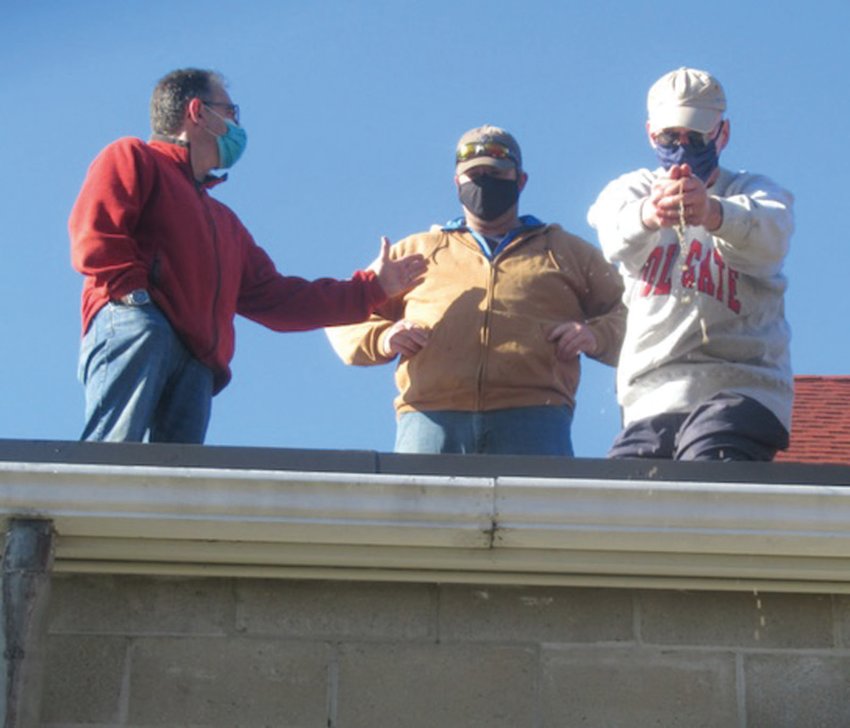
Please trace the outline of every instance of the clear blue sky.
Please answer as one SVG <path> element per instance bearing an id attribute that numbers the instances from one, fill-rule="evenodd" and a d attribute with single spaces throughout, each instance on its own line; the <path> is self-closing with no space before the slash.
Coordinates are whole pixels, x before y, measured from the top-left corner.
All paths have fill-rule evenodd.
<path id="1" fill-rule="evenodd" d="M 124 134 L 147 138 L 149 94 L 158 77 L 179 66 L 211 67 L 224 73 L 250 139 L 247 152 L 215 195 L 232 206 L 283 272 L 307 277 L 346 276 L 375 257 L 382 233 L 395 240 L 457 215 L 452 146 L 463 130 L 490 122 L 513 130 L 523 148 L 529 180 L 520 208 L 597 243 L 585 217 L 588 207 L 609 178 L 655 161 L 644 137 L 645 91 L 658 76 L 683 64 L 711 70 L 726 87 L 732 135 L 723 165 L 767 174 L 795 192 L 797 228 L 785 269 L 790 281 L 786 312 L 793 328 L 792 360 L 796 373 L 847 374 L 850 246 L 839 219 L 847 204 L 850 54 L 847 48 L 850 2 L 718 1 L 704 3 L 508 1 L 244 2 L 153 0 L 4 3 L 0 52 L 3 254 L 0 283 L 3 304 L 0 438 L 77 439 L 81 427 L 83 395 L 76 377 L 81 277 L 70 268 L 66 220 L 88 165 L 101 147 Z M 394 431 L 392 367 L 350 369 L 337 360 L 322 333 L 277 334 L 240 319 L 232 384 L 215 400 L 208 444 L 391 450 Z M 573 433 L 578 455 L 602 457 L 619 426 L 612 369 L 586 363 Z"/>

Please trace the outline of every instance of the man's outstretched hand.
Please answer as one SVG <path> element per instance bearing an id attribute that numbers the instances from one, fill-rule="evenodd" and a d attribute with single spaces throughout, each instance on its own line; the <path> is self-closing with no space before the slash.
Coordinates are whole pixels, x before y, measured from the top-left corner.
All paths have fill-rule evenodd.
<path id="1" fill-rule="evenodd" d="M 386 295 L 390 298 L 397 296 L 421 284 L 428 267 L 425 258 L 420 254 L 414 254 L 394 260 L 390 258 L 390 240 L 384 235 L 381 239 L 380 255 L 367 269 L 374 271 Z"/>

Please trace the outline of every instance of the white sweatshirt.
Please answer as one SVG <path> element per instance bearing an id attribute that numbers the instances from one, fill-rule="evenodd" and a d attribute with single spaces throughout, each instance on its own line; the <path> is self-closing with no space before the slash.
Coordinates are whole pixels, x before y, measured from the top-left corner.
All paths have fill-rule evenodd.
<path id="1" fill-rule="evenodd" d="M 604 254 L 612 262 L 618 264 L 625 283 L 624 301 L 629 309 L 626 334 L 618 367 L 618 397 L 624 413 L 624 424 L 665 412 L 690 412 L 697 404 L 724 390 L 749 396 L 768 407 L 790 431 L 793 385 L 789 351 L 790 330 L 784 316 L 784 293 L 788 283 L 781 271 L 793 228 L 793 196 L 764 176 L 730 172 L 724 169 L 708 192 L 723 205 L 723 223 L 713 234 L 701 227 L 687 227 L 683 256 L 675 229 L 647 230 L 641 222 L 640 207 L 654 180 L 665 171 L 642 169 L 622 176 L 608 184 L 588 212 L 588 221 L 597 231 Z"/>

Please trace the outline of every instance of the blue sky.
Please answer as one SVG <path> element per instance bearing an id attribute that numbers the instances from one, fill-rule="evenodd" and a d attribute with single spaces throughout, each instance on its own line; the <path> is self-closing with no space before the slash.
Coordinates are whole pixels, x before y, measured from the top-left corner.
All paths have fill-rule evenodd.
<path id="1" fill-rule="evenodd" d="M 726 87 L 732 136 L 723 165 L 767 174 L 795 192 L 797 228 L 786 267 L 794 370 L 806 374 L 848 374 L 847 275 L 850 245 L 839 228 L 848 167 L 850 2 L 747 2 L 720 0 L 711 3 L 503 1 L 254 2 L 56 1 L 4 2 L 0 67 L 4 166 L 2 204 L 4 265 L 0 270 L 3 345 L 0 438 L 76 439 L 82 426 L 82 390 L 76 378 L 81 277 L 70 268 L 66 220 L 88 165 L 101 148 L 121 135 L 148 137 L 149 94 L 158 77 L 179 66 L 210 67 L 225 74 L 249 137 L 248 150 L 215 195 L 233 208 L 285 274 L 347 277 L 375 257 L 382 233 L 395 240 L 455 216 L 459 208 L 452 181 L 454 144 L 464 130 L 487 122 L 504 126 L 518 136 L 530 178 L 520 208 L 597 243 L 584 216 L 608 179 L 654 161 L 644 135 L 646 90 L 658 76 L 683 64 L 711 70 Z M 231 385 L 214 401 L 208 444 L 391 451 L 394 432 L 392 368 L 344 368 L 320 333 L 277 334 L 241 319 Z M 579 456 L 602 457 L 619 426 L 612 368 L 586 363 L 572 436 Z"/>

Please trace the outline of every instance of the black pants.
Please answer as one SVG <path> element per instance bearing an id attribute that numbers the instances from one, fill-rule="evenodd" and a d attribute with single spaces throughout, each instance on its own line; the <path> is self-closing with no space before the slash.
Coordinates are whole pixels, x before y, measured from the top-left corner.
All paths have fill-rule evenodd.
<path id="1" fill-rule="evenodd" d="M 790 434 L 772 412 L 751 398 L 739 394 L 723 392 L 704 402 L 689 413 L 665 413 L 637 421 L 626 427 L 616 438 L 608 454 L 609 458 L 653 458 L 683 460 L 730 460 L 771 461 L 778 450 L 787 448 Z"/>

